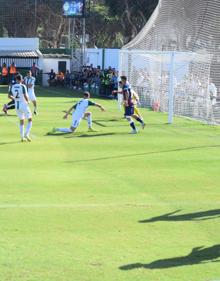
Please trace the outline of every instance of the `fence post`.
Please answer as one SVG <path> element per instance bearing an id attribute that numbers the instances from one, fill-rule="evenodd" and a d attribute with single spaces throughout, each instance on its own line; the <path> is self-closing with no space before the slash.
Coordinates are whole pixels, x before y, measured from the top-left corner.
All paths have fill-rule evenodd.
<path id="1" fill-rule="evenodd" d="M 169 73 L 169 90 L 168 111 L 168 123 L 171 124 L 173 123 L 174 104 L 174 64 L 175 52 L 171 52 L 170 62 Z"/>

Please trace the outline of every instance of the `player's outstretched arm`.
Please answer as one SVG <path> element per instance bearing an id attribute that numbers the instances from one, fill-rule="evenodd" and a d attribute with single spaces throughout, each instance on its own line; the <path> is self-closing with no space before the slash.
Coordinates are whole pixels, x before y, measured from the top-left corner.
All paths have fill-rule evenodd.
<path id="1" fill-rule="evenodd" d="M 112 95 L 118 94 L 122 94 L 124 92 L 121 90 L 113 90 L 112 93 Z"/>
<path id="2" fill-rule="evenodd" d="M 63 117 L 63 119 L 67 119 L 69 114 L 70 114 L 74 107 L 73 105 L 66 113 Z"/>
<path id="3" fill-rule="evenodd" d="M 14 101 L 15 100 L 14 96 L 10 93 L 8 94 L 8 98 Z"/>
<path id="4" fill-rule="evenodd" d="M 102 110 L 100 111 L 105 111 L 104 107 L 103 107 L 99 104 L 94 104 Z"/>

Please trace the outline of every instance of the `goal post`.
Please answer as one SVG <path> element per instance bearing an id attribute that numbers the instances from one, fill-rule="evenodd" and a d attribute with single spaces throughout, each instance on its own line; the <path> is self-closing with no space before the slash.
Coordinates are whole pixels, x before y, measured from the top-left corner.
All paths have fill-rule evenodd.
<path id="1" fill-rule="evenodd" d="M 169 96 L 168 103 L 168 123 L 171 124 L 173 123 L 174 105 L 174 63 L 175 59 L 174 56 L 175 56 L 174 52 L 171 52 L 170 57 L 169 75 L 169 89 L 168 98 Z"/>

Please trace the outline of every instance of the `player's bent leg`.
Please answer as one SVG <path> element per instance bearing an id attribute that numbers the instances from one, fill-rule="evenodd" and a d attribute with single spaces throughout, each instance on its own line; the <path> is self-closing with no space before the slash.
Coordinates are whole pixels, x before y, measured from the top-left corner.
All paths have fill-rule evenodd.
<path id="1" fill-rule="evenodd" d="M 133 114 L 132 117 L 136 119 L 140 124 L 141 122 L 142 129 L 144 129 L 146 125 L 143 119 L 142 119 L 135 114 Z"/>
<path id="2" fill-rule="evenodd" d="M 138 133 L 137 132 L 137 130 L 135 126 L 134 122 L 131 117 L 131 116 L 126 115 L 126 119 L 127 119 L 132 129 L 133 130 L 129 133 L 134 134 Z"/>
<path id="3" fill-rule="evenodd" d="M 15 109 L 15 101 L 13 100 L 14 101 L 10 101 L 7 105 L 7 110 L 10 110 Z"/>
<path id="4" fill-rule="evenodd" d="M 135 106 L 134 107 L 134 114 L 138 117 L 143 120 L 143 118 L 141 114 L 139 109 Z"/>
<path id="5" fill-rule="evenodd" d="M 6 114 L 7 114 L 7 104 L 4 104 L 2 111 Z"/>
<path id="6" fill-rule="evenodd" d="M 73 133 L 76 129 L 78 127 L 71 127 L 73 126 L 70 127 L 71 133 Z"/>
<path id="7" fill-rule="evenodd" d="M 87 118 L 88 130 L 90 132 L 95 132 L 97 131 L 93 129 L 92 126 L 92 113 L 90 112 L 86 112 L 84 115 L 85 118 Z"/>
<path id="8" fill-rule="evenodd" d="M 125 116 L 129 123 L 130 121 L 131 123 L 132 119 L 131 116 Z"/>
<path id="9" fill-rule="evenodd" d="M 73 133 L 74 132 L 76 128 L 71 126 L 70 128 L 53 128 L 53 133 L 58 132 L 69 134 L 67 133 Z"/>

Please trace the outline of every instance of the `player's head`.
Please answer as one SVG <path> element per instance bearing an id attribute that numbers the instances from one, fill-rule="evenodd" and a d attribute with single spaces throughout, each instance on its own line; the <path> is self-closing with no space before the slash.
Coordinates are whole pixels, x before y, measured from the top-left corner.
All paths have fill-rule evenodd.
<path id="1" fill-rule="evenodd" d="M 17 74 L 16 79 L 16 81 L 20 83 L 22 80 L 22 76 L 19 74 Z"/>
<path id="2" fill-rule="evenodd" d="M 122 76 L 120 77 L 121 79 L 122 84 L 125 84 L 127 81 L 127 77 L 126 76 Z"/>
<path id="3" fill-rule="evenodd" d="M 83 95 L 84 99 L 89 99 L 90 97 L 90 93 L 87 91 L 85 91 Z"/>
<path id="4" fill-rule="evenodd" d="M 32 73 L 30 69 L 27 73 L 28 76 L 31 76 L 32 74 Z"/>

